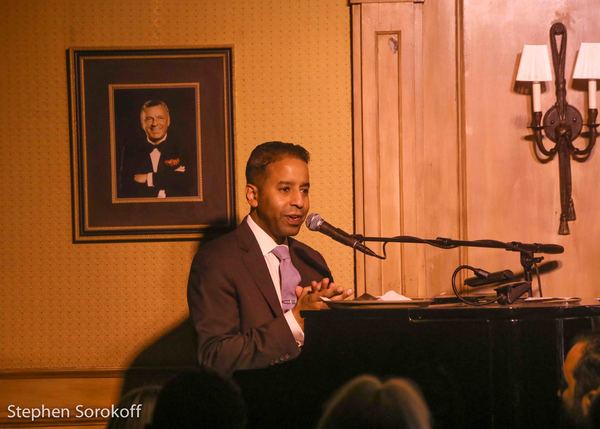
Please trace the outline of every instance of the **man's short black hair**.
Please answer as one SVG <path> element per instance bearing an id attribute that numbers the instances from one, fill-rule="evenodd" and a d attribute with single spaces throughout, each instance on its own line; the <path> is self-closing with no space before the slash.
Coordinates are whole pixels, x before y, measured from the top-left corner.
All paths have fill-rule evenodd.
<path id="1" fill-rule="evenodd" d="M 308 151 L 300 145 L 278 141 L 270 141 L 258 145 L 251 153 L 246 166 L 246 180 L 248 184 L 257 184 L 257 181 L 263 176 L 268 165 L 287 157 L 291 157 L 296 158 L 308 163 L 310 159 L 310 155 Z"/>
<path id="2" fill-rule="evenodd" d="M 574 344 L 583 342 L 585 345 L 580 359 L 573 371 L 573 376 L 576 382 L 574 396 L 579 401 L 588 392 L 600 387 L 600 330 L 595 330 L 581 335 L 576 338 Z"/>

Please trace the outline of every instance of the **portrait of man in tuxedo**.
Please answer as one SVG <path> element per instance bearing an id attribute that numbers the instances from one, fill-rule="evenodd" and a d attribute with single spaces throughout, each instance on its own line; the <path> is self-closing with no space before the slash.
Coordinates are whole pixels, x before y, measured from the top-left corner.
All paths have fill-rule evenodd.
<path id="1" fill-rule="evenodd" d="M 171 117 L 168 106 L 164 101 L 157 99 L 152 99 L 145 102 L 141 107 L 139 114 L 139 122 L 145 135 L 144 139 L 127 142 L 124 146 L 119 170 L 118 191 L 118 196 L 123 198 L 136 197 L 163 198 L 193 195 L 190 189 L 190 176 L 182 148 L 176 138 L 169 135 L 169 128 L 171 124 Z"/>
<path id="2" fill-rule="evenodd" d="M 192 263 L 188 285 L 188 302 L 190 313 L 198 338 L 198 362 L 228 375 L 236 370 L 262 368 L 298 357 L 304 341 L 302 310 L 323 308 L 321 297 L 337 300 L 347 298 L 353 291 L 334 285 L 330 270 L 320 253 L 293 238 L 300 230 L 309 209 L 309 154 L 302 146 L 281 142 L 268 142 L 255 147 L 247 162 L 245 196 L 251 210 L 235 230 L 201 246 Z"/>

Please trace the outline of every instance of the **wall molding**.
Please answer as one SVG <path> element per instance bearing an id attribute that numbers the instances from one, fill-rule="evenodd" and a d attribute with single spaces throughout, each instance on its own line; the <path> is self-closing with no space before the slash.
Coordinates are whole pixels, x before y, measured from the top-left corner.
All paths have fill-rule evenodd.
<path id="1" fill-rule="evenodd" d="M 46 369 L 0 369 L 0 427 L 21 428 L 39 428 L 53 426 L 82 428 L 104 426 L 108 419 L 104 418 L 77 418 L 77 406 L 80 405 L 84 408 L 109 408 L 113 405 L 117 405 L 127 379 L 133 377 L 152 380 L 158 375 L 165 377 L 190 368 L 184 367 L 137 367 L 135 368 L 68 368 Z M 43 405 L 47 408 L 63 408 L 68 410 L 69 417 L 49 418 L 40 418 L 33 421 L 26 419 L 9 418 L 9 405 L 24 408 L 39 408 Z M 13 415 L 16 408 L 12 408 Z"/>

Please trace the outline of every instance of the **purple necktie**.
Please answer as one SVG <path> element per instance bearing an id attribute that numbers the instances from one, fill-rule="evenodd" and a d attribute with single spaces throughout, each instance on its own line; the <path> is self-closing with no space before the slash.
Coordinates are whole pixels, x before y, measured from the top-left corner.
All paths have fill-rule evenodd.
<path id="1" fill-rule="evenodd" d="M 300 284 L 301 278 L 300 274 L 291 261 L 289 249 L 287 246 L 281 245 L 274 248 L 271 252 L 280 260 L 279 273 L 280 271 L 281 294 L 282 310 L 286 311 L 294 307 L 297 299 L 296 297 L 295 288 Z"/>

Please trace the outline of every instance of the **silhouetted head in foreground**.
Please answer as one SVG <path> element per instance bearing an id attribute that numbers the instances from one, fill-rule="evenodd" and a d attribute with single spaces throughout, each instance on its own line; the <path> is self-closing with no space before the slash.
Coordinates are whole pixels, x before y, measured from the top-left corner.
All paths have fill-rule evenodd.
<path id="1" fill-rule="evenodd" d="M 382 382 L 378 378 L 368 375 L 363 375 L 353 379 L 340 388 L 328 401 L 317 427 L 319 429 L 352 429 L 356 428 L 383 429 L 431 429 L 431 421 L 429 409 L 419 389 L 410 381 L 400 378 L 395 378 Z"/>
<path id="2" fill-rule="evenodd" d="M 238 387 L 231 381 L 210 370 L 202 369 L 201 370 L 185 372 L 172 379 L 164 386 L 159 395 L 153 416 L 152 429 L 242 429 L 246 423 L 246 414 L 244 401 Z"/>
<path id="3" fill-rule="evenodd" d="M 600 391 L 600 331 L 594 331 L 580 335 L 576 338 L 564 361 L 563 368 L 563 387 L 559 393 L 561 397 L 563 408 L 567 418 L 573 427 L 589 427 L 589 416 L 591 406 Z"/>
<path id="4" fill-rule="evenodd" d="M 145 429 L 151 422 L 152 416 L 161 387 L 157 385 L 145 386 L 131 390 L 121 398 L 117 407 L 122 411 L 118 417 L 112 417 L 107 425 L 107 429 Z"/>

